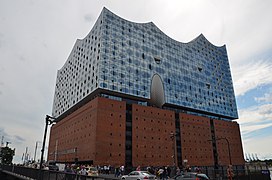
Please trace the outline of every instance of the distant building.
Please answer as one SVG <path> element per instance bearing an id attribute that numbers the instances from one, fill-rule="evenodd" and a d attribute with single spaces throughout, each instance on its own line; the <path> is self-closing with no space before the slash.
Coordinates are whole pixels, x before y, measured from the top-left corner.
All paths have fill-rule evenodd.
<path id="1" fill-rule="evenodd" d="M 104 8 L 90 33 L 83 40 L 77 40 L 64 66 L 58 71 L 52 115 L 58 119 L 58 123 L 51 128 L 48 156 L 48 160 L 55 160 L 61 162 L 73 162 L 92 163 L 96 165 L 110 164 L 115 166 L 124 165 L 128 167 L 145 166 L 177 165 L 206 166 L 228 165 L 230 160 L 226 141 L 214 139 L 219 138 L 227 138 L 230 143 L 232 165 L 243 166 L 244 162 L 239 125 L 233 120 L 238 118 L 237 110 L 228 58 L 225 46 L 219 47 L 212 45 L 202 34 L 190 42 L 182 43 L 174 40 L 166 35 L 152 23 L 139 23 L 131 22 L 121 18 Z"/>

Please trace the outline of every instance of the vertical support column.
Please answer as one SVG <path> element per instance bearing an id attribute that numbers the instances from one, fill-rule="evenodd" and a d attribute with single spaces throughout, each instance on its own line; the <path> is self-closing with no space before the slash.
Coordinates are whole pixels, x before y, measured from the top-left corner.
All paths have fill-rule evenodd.
<path id="1" fill-rule="evenodd" d="M 215 130 L 214 123 L 213 119 L 210 119 L 211 134 L 212 138 L 212 146 L 213 150 L 214 162 L 214 169 L 216 174 L 216 170 L 217 172 L 219 168 L 218 159 L 218 154 L 217 150 L 216 139 Z"/>
<path id="2" fill-rule="evenodd" d="M 125 133 L 126 131 L 125 144 L 125 167 L 128 171 L 132 170 L 132 104 L 128 104 L 127 102 L 126 107 L 126 128 Z"/>
<path id="3" fill-rule="evenodd" d="M 176 144 L 177 160 L 177 166 L 181 167 L 182 165 L 182 150 L 181 137 L 180 126 L 180 122 L 179 113 L 177 112 L 175 112 L 175 120 L 176 136 Z"/>

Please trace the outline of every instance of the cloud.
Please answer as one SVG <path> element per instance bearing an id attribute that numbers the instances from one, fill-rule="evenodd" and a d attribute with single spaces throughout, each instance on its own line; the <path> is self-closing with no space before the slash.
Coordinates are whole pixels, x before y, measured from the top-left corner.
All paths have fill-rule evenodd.
<path id="1" fill-rule="evenodd" d="M 8 135 L 5 131 L 5 128 L 1 127 L 0 128 L 0 134 L 2 139 L 2 136 L 7 137 L 8 137 Z"/>
<path id="2" fill-rule="evenodd" d="M 4 88 L 4 82 L 0 82 L 0 95 L 2 95 L 3 91 L 2 93 L 2 89 Z"/>
<path id="3" fill-rule="evenodd" d="M 248 64 L 243 64 L 239 66 L 234 67 L 233 74 L 234 78 L 234 85 L 236 96 L 241 96 L 243 95 L 250 90 L 254 89 L 262 85 L 272 84 L 271 71 L 272 73 L 272 63 L 271 59 L 269 60 L 261 60 L 250 62 L 246 63 Z"/>
<path id="4" fill-rule="evenodd" d="M 272 104 L 265 104 L 263 105 L 250 107 L 245 109 L 240 109 L 239 111 L 239 115 L 240 117 L 238 121 L 241 127 L 242 134 L 247 135 L 253 132 L 272 126 Z"/>
<path id="5" fill-rule="evenodd" d="M 94 18 L 91 14 L 87 14 L 84 16 L 84 20 L 88 22 L 92 22 L 94 19 Z"/>
<path id="6" fill-rule="evenodd" d="M 241 125 L 241 128 L 242 132 L 245 136 L 245 137 L 251 133 L 255 131 L 261 130 L 265 128 L 271 127 L 272 125 L 272 123 L 262 124 L 255 123 L 251 123 L 246 125 Z"/>
<path id="7" fill-rule="evenodd" d="M 25 141 L 26 140 L 22 137 L 17 135 L 14 135 L 14 140 L 15 140 L 19 143 L 21 143 Z"/>
<path id="8" fill-rule="evenodd" d="M 0 49 L 3 45 L 4 43 L 3 36 L 4 36 L 1 32 L 0 35 Z"/>
<path id="9" fill-rule="evenodd" d="M 18 60 L 19 59 L 21 61 L 26 61 L 26 58 L 23 56 L 19 56 Z"/>
<path id="10" fill-rule="evenodd" d="M 265 104 L 267 105 L 263 105 L 261 110 L 259 111 L 260 115 L 263 115 L 263 117 L 271 118 L 271 122 L 272 120 L 272 104 Z"/>
<path id="11" fill-rule="evenodd" d="M 263 97 L 257 97 L 253 98 L 256 100 L 254 101 L 261 102 L 272 102 L 272 93 L 265 93 Z"/>
<path id="12" fill-rule="evenodd" d="M 23 137 L 22 137 L 18 135 L 8 134 L 3 127 L 0 127 L 0 133 L 1 143 L 2 141 L 2 137 L 3 139 L 4 146 L 6 142 L 9 142 L 13 144 L 21 144 L 26 141 L 25 140 Z"/>
<path id="13" fill-rule="evenodd" d="M 8 142 L 10 148 L 11 146 L 14 147 L 13 145 L 15 144 L 15 145 L 19 142 L 23 142 L 24 140 L 24 139 L 17 135 L 13 135 L 6 132 L 5 128 L 1 127 L 0 128 L 0 143 L 1 143 L 0 145 L 2 145 L 6 146 Z"/>
<path id="14" fill-rule="evenodd" d="M 244 145 L 244 152 L 248 154 L 257 154 L 258 158 L 263 160 L 264 159 L 271 159 L 272 157 L 272 148 L 269 144 L 268 140 L 272 138 L 271 134 L 270 136 L 267 136 L 267 138 L 260 137 L 253 137 L 243 141 Z"/>

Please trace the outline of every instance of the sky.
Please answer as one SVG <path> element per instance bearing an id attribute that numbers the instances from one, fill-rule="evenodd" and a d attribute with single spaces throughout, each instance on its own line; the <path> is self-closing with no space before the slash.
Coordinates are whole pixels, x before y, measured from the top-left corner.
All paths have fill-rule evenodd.
<path id="1" fill-rule="evenodd" d="M 244 153 L 256 156 L 260 159 L 267 159 L 272 158 L 272 37 L 272 10 L 272 0 L 266 0 L 169 0 L 60 0 L 0 0 L 0 138 L 4 136 L 4 143 L 10 142 L 9 147 L 17 149 L 14 159 L 14 163 L 21 163 L 23 154 L 27 147 L 30 157 L 34 158 L 35 145 L 37 141 L 38 147 L 36 159 L 40 159 L 40 152 L 45 124 L 45 116 L 52 113 L 53 100 L 57 71 L 63 66 L 69 55 L 76 40 L 84 38 L 89 32 L 97 19 L 104 6 L 114 13 L 130 21 L 143 23 L 152 21 L 167 35 L 180 42 L 189 42 L 202 33 L 213 45 L 220 46 L 226 44 L 232 75 L 239 115 L 238 123 L 240 124 Z"/>

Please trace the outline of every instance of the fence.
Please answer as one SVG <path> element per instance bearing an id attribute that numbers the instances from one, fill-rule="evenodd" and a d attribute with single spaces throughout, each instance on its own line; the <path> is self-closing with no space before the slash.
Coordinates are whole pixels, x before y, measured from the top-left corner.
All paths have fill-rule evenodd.
<path id="1" fill-rule="evenodd" d="M 104 180 L 102 179 L 106 180 L 115 179 L 111 177 L 93 176 L 88 176 L 76 174 L 68 173 L 63 172 L 46 170 L 42 170 L 41 173 L 41 179 L 39 180 Z M 27 177 L 33 179 L 38 179 L 39 175 L 39 169 L 30 168 L 21 166 L 14 166 L 2 165 L 2 170 L 8 171 L 18 175 L 20 175 L 23 177 Z"/>
<path id="2" fill-rule="evenodd" d="M 108 180 L 113 179 L 117 179 L 119 178 L 114 178 L 114 176 L 87 176 L 81 175 L 62 172 L 56 171 L 42 170 L 41 173 L 41 180 L 99 180 L 103 179 Z M 270 171 L 268 170 L 260 170 L 254 171 L 246 169 L 242 166 L 238 167 L 234 167 L 233 169 L 234 175 L 233 180 L 271 180 L 270 177 Z M 38 179 L 39 173 L 39 169 L 30 168 L 21 166 L 13 166 L 3 165 L 2 168 L 3 170 L 7 171 L 26 177 L 33 179 Z M 222 166 L 218 167 L 215 171 L 214 167 L 199 167 L 203 173 L 207 174 L 210 178 L 212 180 L 227 180 L 227 171 L 226 167 Z M 192 167 L 192 170 L 194 170 L 194 167 Z"/>
<path id="3" fill-rule="evenodd" d="M 254 169 L 249 170 L 247 167 L 245 170 L 245 166 L 233 166 L 232 169 L 233 169 L 233 173 L 234 175 L 232 179 L 235 180 L 271 180 L 270 177 L 270 172 L 267 167 L 267 169 L 253 170 Z M 201 169 L 202 173 L 206 174 L 211 180 L 226 180 L 228 179 L 227 174 L 227 167 L 225 166 L 220 166 L 215 169 L 214 166 L 205 166 L 203 167 L 197 167 L 197 168 Z M 194 171 L 196 167 L 192 167 L 192 171 Z"/>

